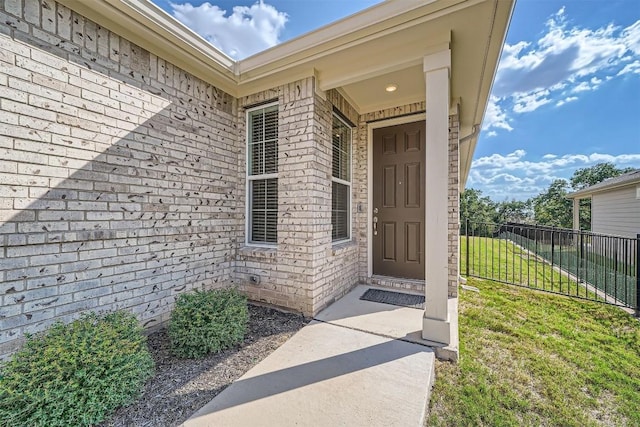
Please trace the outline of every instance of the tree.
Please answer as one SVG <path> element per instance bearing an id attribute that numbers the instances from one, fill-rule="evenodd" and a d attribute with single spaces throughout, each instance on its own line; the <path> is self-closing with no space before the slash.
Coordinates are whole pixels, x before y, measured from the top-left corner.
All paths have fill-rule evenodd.
<path id="1" fill-rule="evenodd" d="M 577 169 L 573 174 L 570 180 L 571 186 L 574 191 L 580 190 L 587 187 L 597 184 L 608 178 L 615 177 L 634 170 L 633 168 L 618 169 L 613 163 L 606 162 L 604 163 L 600 163 L 590 167 Z"/>
<path id="2" fill-rule="evenodd" d="M 509 222 L 524 223 L 530 222 L 532 218 L 531 201 L 532 200 L 520 201 L 513 199 L 510 201 L 499 202 L 496 206 L 496 210 L 494 222 L 499 223 Z"/>
<path id="3" fill-rule="evenodd" d="M 468 233 L 471 235 L 486 235 L 489 228 L 488 224 L 494 221 L 496 211 L 494 202 L 488 196 L 482 197 L 482 191 L 470 188 L 461 193 L 460 200 L 461 233 L 465 233 L 467 225 L 467 220 L 469 221 L 468 226 L 469 226 Z"/>
<path id="4" fill-rule="evenodd" d="M 542 225 L 557 227 L 568 228 L 572 228 L 572 204 L 571 200 L 567 199 L 567 191 L 569 184 L 565 179 L 558 179 L 553 181 L 546 191 L 533 198 L 533 206 L 535 222 Z"/>
<path id="5" fill-rule="evenodd" d="M 613 163 L 606 162 L 600 163 L 590 167 L 578 169 L 575 171 L 570 180 L 571 186 L 574 192 L 599 183 L 609 178 L 615 177 L 633 170 L 633 168 L 618 169 Z M 579 229 L 583 230 L 590 230 L 591 226 L 591 199 L 580 199 Z"/>

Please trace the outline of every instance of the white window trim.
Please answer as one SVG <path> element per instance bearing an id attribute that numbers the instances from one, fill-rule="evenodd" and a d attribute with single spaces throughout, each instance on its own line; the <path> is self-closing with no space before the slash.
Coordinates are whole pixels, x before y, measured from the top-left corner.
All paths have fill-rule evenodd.
<path id="1" fill-rule="evenodd" d="M 275 178 L 278 179 L 278 173 L 258 175 L 250 175 L 249 167 L 250 153 L 249 147 L 250 143 L 249 138 L 249 121 L 250 113 L 254 111 L 268 108 L 274 106 L 279 106 L 279 102 L 275 101 L 275 102 L 264 104 L 246 109 L 245 114 L 245 199 L 245 240 L 244 245 L 250 247 L 274 249 L 277 247 L 277 243 L 255 242 L 251 242 L 250 236 L 251 234 L 251 200 L 250 196 L 251 188 L 251 181 L 256 180 L 263 180 Z M 278 151 L 278 158 L 279 156 L 279 149 Z"/>
<path id="2" fill-rule="evenodd" d="M 349 173 L 350 181 L 346 181 L 333 176 L 333 168 L 331 175 L 331 181 L 344 185 L 348 187 L 349 208 L 348 217 L 348 238 L 337 240 L 333 240 L 333 235 L 332 237 L 332 245 L 337 245 L 350 242 L 352 241 L 353 203 L 352 185 L 353 179 L 353 127 L 333 111 L 332 118 L 336 118 L 344 124 L 350 131 L 351 137 L 349 143 Z M 332 225 L 332 234 L 333 234 L 333 223 Z M 333 140 L 332 142 L 332 151 L 333 149 Z"/>

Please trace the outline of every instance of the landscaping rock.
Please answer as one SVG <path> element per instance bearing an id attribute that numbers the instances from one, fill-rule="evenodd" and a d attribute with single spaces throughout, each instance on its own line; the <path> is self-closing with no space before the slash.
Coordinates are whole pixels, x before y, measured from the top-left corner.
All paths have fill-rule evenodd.
<path id="1" fill-rule="evenodd" d="M 111 417 L 99 425 L 104 427 L 119 426 L 156 426 L 160 427 L 178 426 L 238 378 L 281 345 L 308 322 L 303 316 L 290 313 L 286 313 L 266 307 L 250 305 L 249 331 L 241 345 L 208 356 L 202 359 L 180 359 L 171 354 L 168 333 L 164 328 L 149 335 L 148 344 L 156 365 L 156 374 L 147 382 L 140 398 L 130 406 L 121 408 Z"/>

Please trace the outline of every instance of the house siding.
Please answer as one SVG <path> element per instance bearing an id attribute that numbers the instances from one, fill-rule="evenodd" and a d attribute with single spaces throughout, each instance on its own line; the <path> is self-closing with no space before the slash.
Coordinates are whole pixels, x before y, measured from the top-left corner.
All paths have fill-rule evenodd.
<path id="1" fill-rule="evenodd" d="M 52 0 L 0 0 L 0 174 L 0 359 L 20 345 L 23 334 L 41 332 L 57 321 L 68 322 L 89 311 L 103 312 L 124 309 L 134 312 L 146 328 L 168 321 L 177 294 L 191 290 L 237 285 L 252 299 L 313 316 L 358 283 L 368 281 L 368 122 L 424 112 L 424 102 L 360 115 L 337 91 L 319 92 L 313 76 L 238 99 L 205 82 Z M 275 100 L 279 105 L 278 212 L 278 243 L 271 248 L 246 245 L 246 108 Z M 334 245 L 331 238 L 332 111 L 336 109 L 354 125 L 352 167 L 352 240 Z M 458 117 L 450 117 L 449 231 L 449 295 L 457 296 L 458 260 Z M 388 285 L 424 291 L 424 284 L 390 281 Z"/>
<path id="2" fill-rule="evenodd" d="M 168 319 L 176 294 L 196 288 L 212 288 L 228 284 L 233 272 L 236 240 L 243 223 L 242 209 L 237 198 L 239 153 L 235 119 L 236 101 L 230 96 L 51 0 L 33 1 L 0 1 L 0 92 L 0 290 L 0 355 L 14 349 L 23 333 L 37 333 L 57 321 L 70 321 L 86 311 L 131 310 L 147 328 Z"/>
<path id="3" fill-rule="evenodd" d="M 640 231 L 640 200 L 636 195 L 636 188 L 639 184 L 634 184 L 625 187 L 604 191 L 593 195 L 591 207 L 592 213 L 592 231 L 598 233 L 634 238 Z"/>

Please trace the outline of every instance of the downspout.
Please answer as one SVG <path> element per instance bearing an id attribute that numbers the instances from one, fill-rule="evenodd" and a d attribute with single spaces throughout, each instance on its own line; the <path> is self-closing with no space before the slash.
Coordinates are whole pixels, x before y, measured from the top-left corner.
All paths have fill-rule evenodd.
<path id="1" fill-rule="evenodd" d="M 459 140 L 459 145 L 464 142 L 475 137 L 479 134 L 480 128 L 481 128 L 479 124 L 474 124 L 472 127 L 472 132 L 468 135 L 460 139 Z M 468 279 L 458 274 L 458 281 L 461 286 L 463 290 L 470 290 L 479 292 L 476 288 L 466 285 Z M 469 249 L 467 246 L 467 252 Z"/>
<path id="2" fill-rule="evenodd" d="M 474 124 L 472 127 L 472 132 L 468 135 L 462 138 L 459 138 L 458 142 L 458 146 L 460 151 L 462 150 L 462 144 L 478 136 L 481 128 L 480 124 Z M 474 147 L 474 144 L 470 143 L 466 149 L 467 155 L 467 161 L 463 166 L 461 163 L 460 167 L 464 170 L 468 170 L 467 165 L 470 170 L 472 158 L 471 160 L 472 151 L 472 147 Z"/>
<path id="3" fill-rule="evenodd" d="M 480 125 L 478 124 L 474 124 L 472 127 L 472 133 L 460 139 L 459 140 L 459 144 L 464 142 L 478 135 L 480 130 Z"/>

